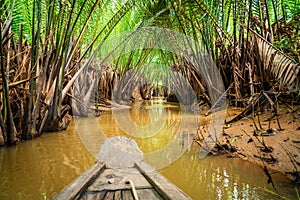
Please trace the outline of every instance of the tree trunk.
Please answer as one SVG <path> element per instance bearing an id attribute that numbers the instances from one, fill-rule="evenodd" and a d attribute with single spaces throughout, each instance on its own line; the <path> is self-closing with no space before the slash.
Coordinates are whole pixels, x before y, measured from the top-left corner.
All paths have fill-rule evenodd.
<path id="1" fill-rule="evenodd" d="M 6 126 L 7 134 L 6 132 L 7 138 L 6 136 L 7 141 L 6 141 L 8 145 L 12 145 L 16 143 L 15 131 L 14 126 L 13 115 L 12 115 L 10 103 L 9 98 L 9 94 L 8 90 L 9 90 L 7 81 L 6 77 L 4 61 L 4 54 L 2 44 L 4 34 L 2 34 L 2 25 L 0 22 L 0 34 L 1 32 L 0 41 L 0 61 L 2 77 L 3 87 L 3 98 L 4 96 L 3 103 L 5 104 L 4 109 L 6 109 Z"/>

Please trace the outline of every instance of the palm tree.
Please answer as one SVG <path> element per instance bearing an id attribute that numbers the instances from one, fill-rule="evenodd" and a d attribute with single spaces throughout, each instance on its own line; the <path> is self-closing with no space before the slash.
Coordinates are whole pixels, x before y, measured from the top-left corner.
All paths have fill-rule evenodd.
<path id="1" fill-rule="evenodd" d="M 2 120 L 6 126 L 1 126 L 5 138 L 9 139 L 8 135 L 14 135 L 12 130 L 17 130 L 17 135 L 21 135 L 23 140 L 39 135 L 44 131 L 57 130 L 68 108 L 67 98 L 72 95 L 74 82 L 81 78 L 81 71 L 89 71 L 91 63 L 97 58 L 97 51 L 104 48 L 105 42 L 125 31 L 130 31 L 145 27 L 154 27 L 163 28 L 181 33 L 191 38 L 198 43 L 200 47 L 191 46 L 193 56 L 204 52 L 212 57 L 219 69 L 229 93 L 237 99 L 276 85 L 270 81 L 284 76 L 278 84 L 281 90 L 288 88 L 299 89 L 299 65 L 293 59 L 299 60 L 299 56 L 295 52 L 299 51 L 299 30 L 288 34 L 283 31 L 289 26 L 298 26 L 297 19 L 300 9 L 299 0 L 277 0 L 267 1 L 251 0 L 247 1 L 225 0 L 214 1 L 210 0 L 181 1 L 167 0 L 136 1 L 130 0 L 73 0 L 67 1 L 47 0 L 43 1 L 39 0 L 1 0 L 1 39 L 3 47 L 1 51 L 3 92 L 2 92 L 4 116 Z M 167 76 L 166 66 L 177 66 L 179 70 L 191 83 L 199 98 L 204 96 L 207 102 L 211 104 L 211 96 L 207 89 L 210 80 L 205 78 L 193 62 L 184 56 L 167 51 L 141 47 L 140 49 L 126 53 L 122 50 L 115 51 L 121 54 L 109 63 L 112 70 L 110 82 L 115 81 L 117 77 L 140 65 L 159 64 L 158 70 L 149 70 L 145 68 L 143 72 L 152 80 L 153 84 L 158 84 L 158 77 Z M 96 83 L 90 80 L 75 87 L 80 88 L 87 88 Z M 83 97 L 91 96 L 89 91 L 77 89 Z M 291 49 L 283 45 L 287 40 L 293 44 Z M 96 76 L 97 72 L 89 72 L 91 76 Z M 8 97 L 14 98 L 14 104 Z M 285 53 L 280 51 L 284 47 Z"/>

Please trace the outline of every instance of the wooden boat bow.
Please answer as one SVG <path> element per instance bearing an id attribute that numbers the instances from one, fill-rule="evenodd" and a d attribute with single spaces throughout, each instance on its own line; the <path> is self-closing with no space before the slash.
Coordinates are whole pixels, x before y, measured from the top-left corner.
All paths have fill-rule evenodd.
<path id="1" fill-rule="evenodd" d="M 115 200 L 130 199 L 135 200 L 162 199 L 183 200 L 191 198 L 155 170 L 143 160 L 142 152 L 140 150 L 134 140 L 122 136 L 118 136 L 109 139 L 103 144 L 97 158 L 98 161 L 90 168 L 66 187 L 52 198 L 55 200 L 76 199 L 86 200 L 95 199 L 108 199 Z"/>

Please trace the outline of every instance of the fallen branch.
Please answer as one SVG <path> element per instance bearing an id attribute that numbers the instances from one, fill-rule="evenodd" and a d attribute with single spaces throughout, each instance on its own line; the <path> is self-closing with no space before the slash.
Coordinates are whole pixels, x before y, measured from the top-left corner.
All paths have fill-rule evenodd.
<path id="1" fill-rule="evenodd" d="M 249 115 L 254 111 L 256 111 L 259 107 L 259 103 L 262 104 L 266 101 L 266 98 L 261 92 L 256 98 L 252 99 L 252 100 L 242 113 L 241 113 L 229 121 L 225 123 L 228 124 L 233 123 Z M 252 109 L 253 108 L 255 109 Z"/>
<path id="2" fill-rule="evenodd" d="M 8 88 L 13 88 L 21 84 L 28 82 L 30 79 L 30 78 L 22 80 L 12 83 L 11 82 L 8 86 L 10 87 Z M 1 92 L 3 92 L 3 88 L 1 86 L 0 91 Z M 36 76 L 32 79 L 35 79 L 39 77 L 40 76 Z"/>

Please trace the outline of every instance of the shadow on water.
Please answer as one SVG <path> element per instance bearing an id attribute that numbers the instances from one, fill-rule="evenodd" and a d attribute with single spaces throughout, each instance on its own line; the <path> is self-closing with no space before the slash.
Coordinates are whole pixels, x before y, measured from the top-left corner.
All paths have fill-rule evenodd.
<path id="1" fill-rule="evenodd" d="M 81 143 L 81 142 L 75 130 L 74 124 L 71 124 L 70 128 L 65 132 L 45 134 L 40 137 L 33 140 L 22 143 L 15 146 L 4 149 L 0 149 L 0 199 L 42 199 L 51 197 L 92 165 L 95 159 L 91 156 Z"/>
<path id="2" fill-rule="evenodd" d="M 34 140 L 25 142 L 16 146 L 0 150 L 0 199 L 37 199 L 50 198 L 93 164 L 95 159 L 84 146 L 77 133 L 75 124 L 72 122 L 67 131 L 57 133 L 45 134 Z M 159 170 L 161 173 L 194 199 L 283 199 L 282 196 L 292 200 L 297 198 L 295 190 L 284 176 L 279 174 L 273 174 L 273 178 L 277 191 L 267 184 L 267 178 L 259 167 L 247 162 L 236 159 L 229 159 L 223 156 L 208 156 L 202 159 L 198 158 L 199 147 L 193 144 L 181 157 L 174 162 Z M 180 125 L 179 120 L 180 111 L 173 104 L 169 104 L 165 107 L 166 117 L 166 122 L 160 133 L 150 138 L 134 138 L 144 153 L 155 151 L 168 144 L 174 136 L 173 131 Z M 113 116 L 111 112 L 102 113 L 98 121 L 107 138 L 117 135 L 131 136 L 122 131 L 116 124 Z M 141 105 L 131 111 L 130 115 L 133 120 L 137 121 L 137 124 L 143 126 L 150 122 L 149 113 L 146 105 Z M 89 119 L 82 119 L 88 123 Z"/>

